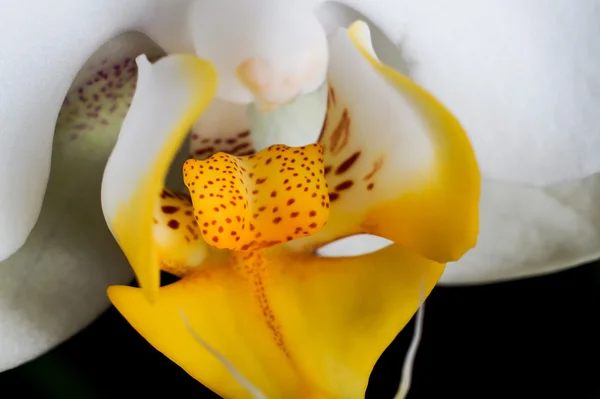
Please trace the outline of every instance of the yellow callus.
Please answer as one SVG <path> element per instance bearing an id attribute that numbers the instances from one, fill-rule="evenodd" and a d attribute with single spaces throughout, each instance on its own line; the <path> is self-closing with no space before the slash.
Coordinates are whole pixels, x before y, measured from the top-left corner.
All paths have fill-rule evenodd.
<path id="1" fill-rule="evenodd" d="M 255 155 L 239 157 L 219 152 L 206 160 L 187 160 L 183 167 L 184 181 L 190 191 L 197 223 L 206 242 L 217 248 L 238 251 L 254 251 L 312 234 L 326 223 L 329 213 L 329 203 L 328 188 L 324 178 L 323 151 L 320 145 L 315 144 L 293 149 L 283 145 L 274 145 Z"/>

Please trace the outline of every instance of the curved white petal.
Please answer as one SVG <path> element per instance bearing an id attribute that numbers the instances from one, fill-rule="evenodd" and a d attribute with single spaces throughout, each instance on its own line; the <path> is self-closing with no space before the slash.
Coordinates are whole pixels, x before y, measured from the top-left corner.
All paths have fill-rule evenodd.
<path id="1" fill-rule="evenodd" d="M 440 0 L 418 1 L 379 0 L 375 1 L 341 0 L 371 18 L 401 49 L 412 77 L 444 102 L 459 119 L 469 133 L 478 156 L 483 175 L 494 179 L 544 186 L 584 177 L 600 171 L 600 94 L 600 9 L 596 0 L 526 2 L 519 0 L 497 0 L 482 2 L 478 0 Z"/>
<path id="2" fill-rule="evenodd" d="M 158 49 L 143 34 L 124 34 L 101 47 L 86 64 L 72 86 L 60 114 L 54 139 L 50 178 L 39 220 L 22 248 L 7 260 L 0 262 L 0 371 L 17 366 L 37 356 L 63 341 L 89 323 L 108 306 L 105 290 L 107 285 L 128 282 L 131 278 L 131 272 L 121 251 L 105 224 L 99 200 L 102 173 L 133 94 L 136 72 L 132 57 L 142 51 L 152 56 L 160 55 Z"/>
<path id="3" fill-rule="evenodd" d="M 0 193 L 0 259 L 5 259 L 21 246 L 37 220 L 49 174 L 51 148 L 54 128 L 59 110 L 71 83 L 82 66 L 98 47 L 108 40 L 127 30 L 147 31 L 155 40 L 165 45 L 176 42 L 174 35 L 179 31 L 170 29 L 172 24 L 163 17 L 187 7 L 188 1 L 137 0 L 69 1 L 53 1 L 38 0 L 27 2 L 11 2 L 3 5 L 0 15 L 0 47 L 2 51 L 0 66 L 0 171 L 0 185 L 5 188 Z M 166 21 L 162 25 L 155 21 Z"/>
<path id="4" fill-rule="evenodd" d="M 581 264 L 600 257 L 600 174 L 577 181 L 559 184 L 547 189 L 542 189 L 492 181 L 488 179 L 483 181 L 480 215 L 480 232 L 477 246 L 469 252 L 458 263 L 449 263 L 441 280 L 442 284 L 465 284 L 495 282 L 551 273 Z"/>
<path id="5" fill-rule="evenodd" d="M 139 69 L 137 88 L 128 113 L 122 125 L 120 134 L 106 167 L 102 184 L 102 207 L 107 223 L 130 262 L 142 287 L 151 300 L 158 293 L 160 273 L 158 255 L 153 244 L 153 217 L 155 208 L 158 204 L 168 171 L 190 129 L 213 99 L 217 83 L 217 76 L 211 64 L 192 55 L 170 55 L 152 65 L 144 55 L 136 59 Z"/>

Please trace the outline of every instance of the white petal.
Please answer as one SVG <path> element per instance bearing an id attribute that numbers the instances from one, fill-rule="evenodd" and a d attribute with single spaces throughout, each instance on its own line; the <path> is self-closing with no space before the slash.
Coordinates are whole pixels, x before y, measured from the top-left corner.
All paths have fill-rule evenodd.
<path id="1" fill-rule="evenodd" d="M 253 103 L 255 98 L 266 106 L 286 103 L 300 95 L 314 91 L 324 83 L 327 67 L 327 41 L 323 29 L 314 14 L 310 3 L 301 1 L 259 0 L 221 0 L 196 2 L 190 14 L 189 22 L 192 27 L 195 46 L 197 55 L 212 62 L 219 72 L 218 98 L 239 103 Z"/>
<path id="2" fill-rule="evenodd" d="M 480 216 L 480 232 L 477 246 L 456 263 L 449 263 L 441 280 L 441 284 L 485 283 L 501 281 L 551 273 L 597 259 L 600 255 L 600 173 L 575 182 L 564 183 L 545 189 L 541 189 L 487 180 L 483 180 Z"/>
<path id="3" fill-rule="evenodd" d="M 168 169 L 192 126 L 213 99 L 217 81 L 216 73 L 210 64 L 191 55 L 170 55 L 152 65 L 144 55 L 137 58 L 139 72 L 137 86 L 131 107 L 123 123 L 118 140 L 107 164 L 102 184 L 102 206 L 107 223 L 129 260 L 142 287 L 151 299 L 159 290 L 159 268 L 157 251 L 153 244 L 152 221 L 155 207 L 158 203 Z"/>
<path id="4" fill-rule="evenodd" d="M 542 186 L 584 177 L 600 171 L 600 94 L 600 9 L 596 0 L 526 2 L 519 0 L 461 0 L 448 2 L 444 0 L 412 1 L 384 0 L 376 1 L 342 0 L 371 18 L 401 47 L 412 77 L 444 102 L 459 119 L 469 133 L 478 156 L 483 175 L 490 178 Z"/>
<path id="5" fill-rule="evenodd" d="M 171 10 L 180 12 L 188 3 L 184 1 L 164 2 L 160 0 L 48 1 L 38 0 L 33 2 L 12 2 L 2 6 L 0 17 L 0 47 L 2 51 L 0 67 L 0 185 L 4 188 L 0 194 L 0 259 L 4 259 L 21 246 L 37 220 L 49 173 L 50 157 L 54 127 L 61 104 L 75 76 L 86 61 L 100 45 L 123 31 L 137 29 L 148 32 L 158 41 L 166 45 L 175 42 L 173 31 L 163 32 L 160 27 L 169 28 L 168 20 L 163 25 L 155 24 L 149 30 L 147 24 L 161 19 L 161 15 L 169 15 Z"/>
<path id="6" fill-rule="evenodd" d="M 128 282 L 131 278 L 131 272 L 121 251 L 105 224 L 100 205 L 100 186 L 104 167 L 115 141 L 134 89 L 136 73 L 131 57 L 143 51 L 150 55 L 158 55 L 156 47 L 142 34 L 124 34 L 104 45 L 87 63 L 71 88 L 58 120 L 54 141 L 50 179 L 39 220 L 23 247 L 8 259 L 0 263 L 0 371 L 17 366 L 45 352 L 80 330 L 108 306 L 105 290 L 107 285 Z"/>

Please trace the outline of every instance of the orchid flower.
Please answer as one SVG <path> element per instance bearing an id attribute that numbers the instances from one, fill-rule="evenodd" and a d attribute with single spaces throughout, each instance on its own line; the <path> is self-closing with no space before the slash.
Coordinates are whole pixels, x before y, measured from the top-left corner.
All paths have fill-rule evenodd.
<path id="1" fill-rule="evenodd" d="M 104 174 L 101 201 L 109 227 L 131 263 L 141 288 L 114 286 L 109 289 L 110 300 L 136 330 L 154 346 L 199 381 L 225 398 L 364 397 L 371 370 L 381 354 L 415 313 L 423 299 L 440 279 L 446 262 L 456 260 L 475 245 L 478 226 L 479 172 L 471 145 L 457 120 L 432 96 L 403 75 L 381 63 L 374 52 L 367 24 L 358 22 L 345 29 L 333 29 L 324 55 L 321 40 L 311 40 L 305 50 L 300 44 L 285 47 L 254 65 L 259 56 L 249 52 L 251 62 L 228 53 L 226 48 L 206 60 L 190 55 L 169 55 L 152 64 L 143 56 L 138 58 L 139 76 L 136 92 Z M 214 96 L 219 96 L 220 76 L 239 75 L 239 80 L 226 88 L 219 105 L 256 98 L 258 109 L 273 110 L 302 93 L 314 92 L 327 77 L 327 110 L 318 143 L 295 147 L 274 144 L 254 154 L 239 157 L 214 148 L 223 141 L 235 149 L 238 138 L 248 135 L 260 144 L 260 132 L 239 130 L 214 136 L 215 129 L 201 129 L 203 111 L 210 112 Z M 395 243 L 385 249 L 357 257 L 320 257 L 316 250 L 342 237 L 365 233 L 383 237 Z M 188 159 L 183 166 L 183 179 L 191 197 L 164 188 L 164 180 L 181 143 L 192 129 L 192 153 L 204 159 Z M 290 33 L 303 32 L 301 38 L 327 38 L 321 24 L 308 25 L 290 3 L 295 18 L 287 20 L 277 13 L 274 21 L 287 23 L 261 44 L 267 48 Z M 178 282 L 159 288 L 160 269 L 182 278 Z M 279 137 L 284 140 L 296 131 L 281 124 Z M 271 0 L 251 3 L 254 13 L 262 4 L 272 5 Z M 222 114 L 217 122 L 231 123 L 230 114 Z M 237 16 L 236 1 L 225 9 Z M 309 61 L 297 62 L 299 49 Z M 271 26 L 264 13 L 260 22 Z M 278 72 L 291 65 L 281 78 Z"/>
<path id="2" fill-rule="evenodd" d="M 41 354 L 84 327 L 107 307 L 106 286 L 126 282 L 132 278 L 120 249 L 107 228 L 99 205 L 102 174 L 135 90 L 137 70 L 134 60 L 141 53 L 153 61 L 165 54 L 197 54 L 192 26 L 199 27 L 202 16 L 190 11 L 196 0 L 162 0 L 38 1 L 4 5 L 0 17 L 0 162 L 0 182 L 9 189 L 0 193 L 0 313 L 0 370 L 11 368 Z M 441 281 L 447 283 L 488 282 L 550 272 L 598 257 L 600 216 L 596 206 L 597 178 L 598 97 L 599 75 L 592 66 L 598 63 L 598 52 L 593 51 L 600 24 L 594 0 L 583 0 L 569 5 L 557 0 L 536 4 L 513 0 L 485 2 L 461 0 L 450 5 L 440 0 L 414 1 L 382 0 L 360 1 L 347 0 L 320 4 L 317 13 L 327 29 L 361 19 L 370 21 L 376 55 L 430 91 L 456 114 L 472 139 L 482 171 L 481 225 L 478 245 L 458 262 L 448 266 Z M 327 86 L 319 92 L 299 97 L 289 105 L 266 114 L 254 112 L 248 122 L 244 105 L 215 98 L 192 130 L 193 152 L 202 152 L 206 144 L 193 138 L 210 135 L 213 150 L 241 154 L 277 143 L 301 146 L 317 139 L 300 134 L 322 124 Z M 331 255 L 357 255 L 390 244 L 388 240 L 362 234 L 328 244 L 319 251 Z M 201 43 L 219 46 L 237 38 L 206 31 Z M 172 168 L 170 188 L 180 180 L 180 168 Z M 146 140 L 141 140 L 131 159 L 145 148 Z M 521 89 L 516 99 L 512 87 Z M 246 134 L 252 122 L 252 137 Z"/>

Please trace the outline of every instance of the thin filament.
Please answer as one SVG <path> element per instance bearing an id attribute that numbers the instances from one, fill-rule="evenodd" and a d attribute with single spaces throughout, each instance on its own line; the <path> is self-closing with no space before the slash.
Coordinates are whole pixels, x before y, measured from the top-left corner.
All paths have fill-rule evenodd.
<path id="1" fill-rule="evenodd" d="M 233 365 L 227 358 L 207 343 L 192 327 L 184 311 L 180 308 L 180 316 L 186 328 L 193 338 L 218 360 L 225 367 L 238 383 L 239 383 L 252 395 L 254 399 L 267 399 L 267 397 L 257 388 L 244 377 Z"/>
<path id="2" fill-rule="evenodd" d="M 402 370 L 400 385 L 394 399 L 405 399 L 409 391 L 411 386 L 414 362 L 415 360 L 417 351 L 421 340 L 425 306 L 424 301 L 424 287 L 425 283 L 424 280 L 421 286 L 419 301 L 420 305 L 416 314 L 416 318 L 413 336 L 405 357 Z"/>

